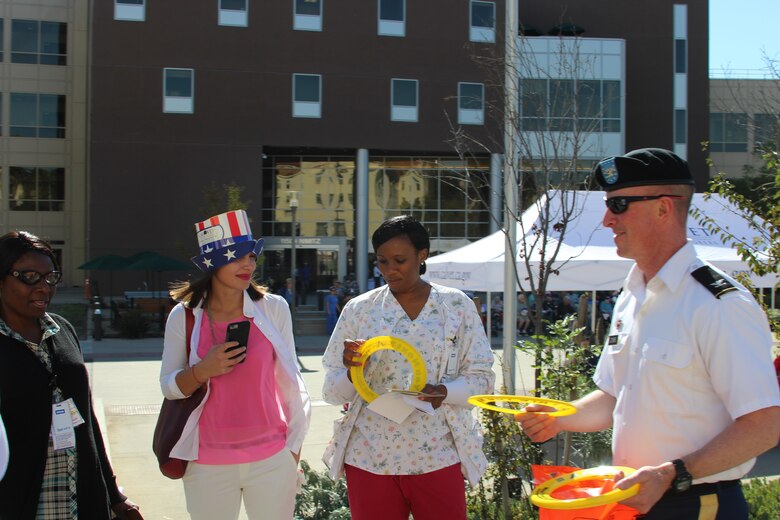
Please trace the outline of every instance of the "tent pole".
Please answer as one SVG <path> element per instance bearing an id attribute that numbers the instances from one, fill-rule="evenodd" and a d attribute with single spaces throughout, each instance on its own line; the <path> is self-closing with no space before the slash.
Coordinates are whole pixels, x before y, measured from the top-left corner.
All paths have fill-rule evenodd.
<path id="1" fill-rule="evenodd" d="M 486 300 L 487 298 L 486 307 L 486 331 L 489 342 L 492 349 L 492 321 L 491 314 L 492 316 L 491 301 L 491 291 L 486 291 Z M 478 312 L 482 312 L 479 309 Z"/>
<path id="2" fill-rule="evenodd" d="M 593 342 L 597 341 L 596 340 L 596 326 L 597 318 L 598 306 L 596 298 L 596 290 L 593 290 L 592 293 L 591 305 L 592 309 L 591 318 L 591 327 Z"/>

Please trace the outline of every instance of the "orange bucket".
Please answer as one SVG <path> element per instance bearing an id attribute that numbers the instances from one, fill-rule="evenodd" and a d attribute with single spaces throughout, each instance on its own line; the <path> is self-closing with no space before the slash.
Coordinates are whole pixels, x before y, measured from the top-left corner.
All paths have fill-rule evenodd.
<path id="1" fill-rule="evenodd" d="M 617 503 L 588 508 L 567 510 L 539 508 L 540 520 L 634 520 L 639 513 L 636 509 Z M 584 480 L 571 485 L 563 486 L 558 489 L 552 494 L 555 498 L 564 499 L 570 499 L 585 498 L 602 494 L 612 490 L 613 482 L 609 481 L 605 482 L 601 480 Z M 534 486 L 538 486 L 550 479 L 579 470 L 579 468 L 564 466 L 554 466 L 532 465 Z"/>

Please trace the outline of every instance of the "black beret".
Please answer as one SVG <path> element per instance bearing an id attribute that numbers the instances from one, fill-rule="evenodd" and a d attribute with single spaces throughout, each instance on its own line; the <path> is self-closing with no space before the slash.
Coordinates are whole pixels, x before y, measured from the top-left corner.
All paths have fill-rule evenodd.
<path id="1" fill-rule="evenodd" d="M 607 192 L 628 187 L 650 185 L 658 185 L 681 184 L 694 185 L 694 181 L 686 161 L 670 151 L 656 148 L 646 148 L 632 151 L 622 156 L 609 157 L 599 162 L 594 169 L 594 174 L 597 182 Z"/>

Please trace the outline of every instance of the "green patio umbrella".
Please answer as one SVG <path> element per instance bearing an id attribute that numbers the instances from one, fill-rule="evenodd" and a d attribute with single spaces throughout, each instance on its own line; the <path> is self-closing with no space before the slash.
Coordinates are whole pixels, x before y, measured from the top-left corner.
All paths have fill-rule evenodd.
<path id="1" fill-rule="evenodd" d="M 78 269 L 83 270 L 102 270 L 109 271 L 122 269 L 129 263 L 127 258 L 112 254 L 107 254 L 96 257 L 89 261 L 79 266 Z"/>
<path id="2" fill-rule="evenodd" d="M 127 264 L 122 268 L 125 270 L 139 270 L 154 271 L 158 272 L 163 271 L 173 271 L 190 270 L 195 267 L 191 262 L 187 262 L 151 251 L 145 251 L 133 255 L 127 258 Z"/>
<path id="3" fill-rule="evenodd" d="M 127 258 L 118 255 L 110 254 L 95 257 L 91 260 L 79 266 L 77 269 L 91 271 L 109 271 L 109 296 L 113 295 L 113 275 L 113 271 L 124 269 L 128 262 Z"/>

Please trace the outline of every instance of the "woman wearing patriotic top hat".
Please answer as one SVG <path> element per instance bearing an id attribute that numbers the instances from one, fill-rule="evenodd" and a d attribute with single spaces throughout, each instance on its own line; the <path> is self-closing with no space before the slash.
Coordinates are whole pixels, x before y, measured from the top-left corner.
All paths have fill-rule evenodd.
<path id="1" fill-rule="evenodd" d="M 186 398 L 205 384 L 207 392 L 202 404 L 197 408 L 172 452 L 172 456 L 189 461 L 183 480 L 188 512 L 193 519 L 236 519 L 243 501 L 249 519 L 291 519 L 293 515 L 298 459 L 310 417 L 310 399 L 297 366 L 289 305 L 281 296 L 272 294 L 253 280 L 257 257 L 263 247 L 263 239 L 253 239 L 246 213 L 241 209 L 220 214 L 195 225 L 201 253 L 191 259 L 203 273 L 191 281 L 175 284 L 170 296 L 180 302 L 170 313 L 166 327 L 160 382 L 163 394 L 169 399 Z M 239 327 L 240 322 L 250 323 L 246 348 L 233 341 L 226 341 L 227 329 Z M 192 312 L 192 331 L 187 335 L 187 314 Z M 189 358 L 186 341 L 190 336 Z"/>

